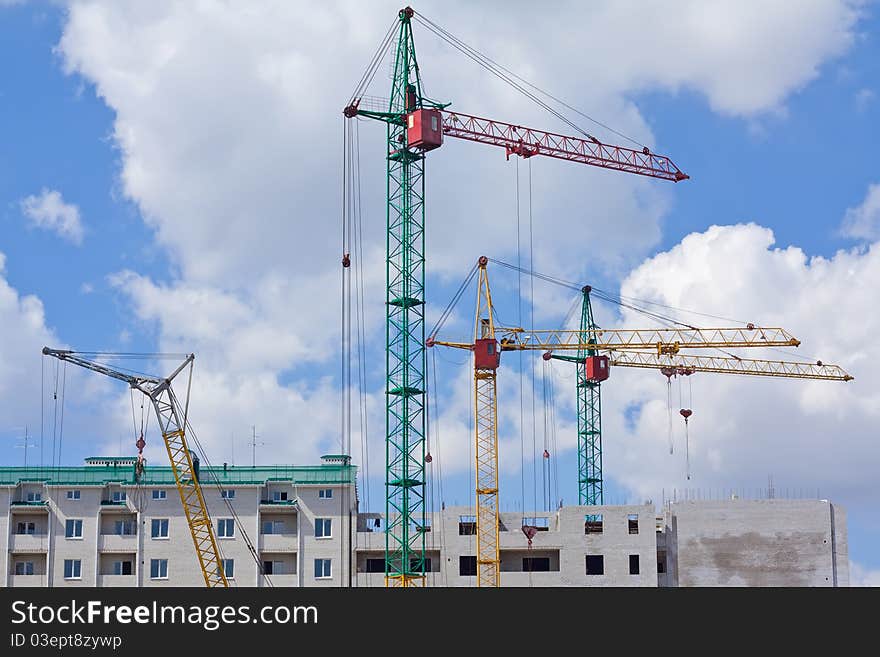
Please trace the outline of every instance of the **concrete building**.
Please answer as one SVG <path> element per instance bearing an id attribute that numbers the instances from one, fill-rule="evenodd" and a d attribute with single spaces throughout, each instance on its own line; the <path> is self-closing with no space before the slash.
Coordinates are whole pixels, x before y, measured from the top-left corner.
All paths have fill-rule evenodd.
<path id="1" fill-rule="evenodd" d="M 0 530 L 8 543 L 1 559 L 5 586 L 204 586 L 170 466 L 147 466 L 140 486 L 134 483 L 134 458 L 89 458 L 83 467 L 41 468 L 0 468 L 0 506 L 8 511 L 0 517 Z M 336 586 L 348 581 L 348 517 L 354 513 L 355 469 L 346 457 L 325 456 L 318 466 L 274 466 L 201 468 L 202 489 L 229 579 L 235 586 L 265 586 L 269 577 L 273 586 Z M 261 577 L 248 542 L 252 545 L 268 577 Z M 216 479 L 221 486 L 207 484 Z"/>
<path id="2" fill-rule="evenodd" d="M 501 586 L 849 586 L 845 511 L 825 500 L 737 500 L 691 501 L 666 503 L 659 511 L 651 504 L 619 506 L 569 506 L 551 512 L 500 514 Z M 92 458 L 84 466 L 57 468 L 0 468 L 0 505 L 9 511 L 0 517 L 0 531 L 8 541 L 2 560 L 4 586 L 203 586 L 203 582 L 170 468 L 149 465 L 139 486 L 134 483 L 134 459 Z M 384 516 L 357 511 L 356 469 L 345 456 L 325 456 L 319 466 L 221 466 L 202 470 L 200 479 L 228 576 L 233 586 L 384 586 Z M 429 586 L 475 586 L 476 572 L 475 516 L 472 507 L 449 507 L 426 518 L 427 582 Z M 522 525 L 538 527 L 530 546 Z"/>

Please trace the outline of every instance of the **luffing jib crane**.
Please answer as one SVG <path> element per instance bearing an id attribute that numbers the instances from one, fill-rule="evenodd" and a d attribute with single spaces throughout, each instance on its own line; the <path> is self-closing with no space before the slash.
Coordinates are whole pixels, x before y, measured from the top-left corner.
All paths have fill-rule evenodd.
<path id="1" fill-rule="evenodd" d="M 171 374 L 164 378 L 131 374 L 85 358 L 86 353 L 44 347 L 42 353 L 124 382 L 148 397 L 154 408 L 193 542 L 201 571 L 207 587 L 229 587 L 225 571 L 190 450 L 186 438 L 186 403 L 182 410 L 172 387 L 172 380 L 194 362 L 194 355 L 190 354 Z M 142 473 L 142 461 L 139 457 L 136 475 L 139 479 Z M 143 449 L 144 444 L 142 435 L 138 442 L 139 452 Z"/>
<path id="2" fill-rule="evenodd" d="M 426 369 L 424 316 L 425 300 L 425 259 L 424 154 L 441 146 L 445 137 L 452 137 L 505 148 L 507 158 L 543 156 L 675 182 L 689 178 L 669 158 L 652 153 L 646 146 L 639 150 L 604 143 L 585 132 L 587 139 L 562 135 L 450 111 L 447 104 L 425 98 L 412 33 L 413 8 L 407 7 L 398 12 L 391 91 L 386 107 L 376 111 L 362 103 L 363 95 L 395 34 L 391 28 L 343 112 L 348 120 L 359 116 L 386 123 L 387 200 L 386 321 L 386 514 L 385 581 L 388 586 L 424 585 L 425 578 L 425 533 L 418 528 L 425 527 L 425 373 Z M 350 254 L 343 254 L 343 267 L 350 266 Z M 442 36 L 448 32 L 431 30 Z M 422 17 L 423 24 L 434 25 Z"/>

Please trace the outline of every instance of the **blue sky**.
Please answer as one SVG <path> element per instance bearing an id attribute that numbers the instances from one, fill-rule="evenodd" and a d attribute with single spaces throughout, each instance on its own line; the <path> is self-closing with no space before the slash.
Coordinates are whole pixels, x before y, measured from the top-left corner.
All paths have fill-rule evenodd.
<path id="1" fill-rule="evenodd" d="M 235 436 L 235 454 L 244 454 L 250 424 L 288 460 L 313 458 L 338 446 L 338 335 L 338 272 L 326 263 L 339 261 L 339 109 L 394 11 L 359 22 L 355 5 L 343 5 L 351 50 L 327 59 L 319 46 L 326 27 L 318 18 L 291 56 L 271 23 L 296 24 L 297 16 L 249 17 L 224 51 L 201 33 L 182 46 L 180 25 L 221 25 L 217 16 L 194 17 L 165 7 L 143 10 L 74 1 L 71 10 L 61 4 L 25 3 L 0 8 L 0 173 L 0 252 L 6 256 L 2 277 L 17 294 L 38 296 L 45 311 L 44 327 L 32 333 L 35 343 L 47 336 L 81 349 L 149 351 L 177 347 L 193 350 L 206 361 L 201 411 L 211 439 L 219 462 Z M 830 446 L 827 429 L 817 429 L 813 448 L 800 455 L 791 436 L 767 453 L 766 462 L 745 464 L 706 454 L 698 484 L 706 489 L 762 487 L 771 473 L 781 488 L 814 490 L 848 507 L 851 559 L 867 569 L 880 570 L 880 515 L 870 508 L 877 489 L 868 466 L 880 464 L 868 438 L 876 432 L 877 399 L 870 390 L 872 351 L 856 331 L 838 341 L 823 319 L 843 314 L 854 327 L 879 325 L 878 312 L 841 293 L 833 273 L 806 269 L 779 284 L 735 260 L 694 295 L 703 272 L 687 270 L 686 235 L 704 235 L 710 225 L 754 223 L 773 230 L 776 248 L 798 247 L 809 257 L 850 253 L 852 262 L 834 261 L 840 271 L 864 268 L 877 235 L 845 236 L 840 230 L 847 210 L 864 204 L 870 185 L 880 182 L 876 156 L 880 118 L 880 19 L 875 4 L 868 4 L 823 47 L 824 14 L 790 23 L 800 48 L 778 53 L 761 41 L 761 30 L 740 48 L 768 52 L 760 70 L 706 46 L 730 71 L 729 86 L 741 85 L 739 96 L 684 62 L 637 75 L 605 49 L 610 69 L 620 66 L 620 83 L 603 81 L 563 38 L 532 61 L 535 43 L 508 44 L 503 22 L 484 47 L 510 66 L 523 65 L 549 88 L 622 129 L 647 137 L 693 178 L 675 186 L 534 161 L 537 268 L 613 290 L 648 292 L 647 278 L 691 280 L 672 304 L 732 317 L 783 307 L 773 294 L 796 298 L 793 333 L 816 337 L 802 348 L 852 368 L 868 385 L 831 399 L 846 415 Z M 432 156 L 429 215 L 437 225 L 467 213 L 496 217 L 470 235 L 459 227 L 428 234 L 433 306 L 442 307 L 477 254 L 516 260 L 511 226 L 514 166 L 500 154 L 454 144 Z M 688 483 L 676 462 L 673 475 L 638 486 L 645 473 L 632 463 L 640 436 L 662 434 L 666 424 L 650 427 L 649 401 L 666 398 L 663 387 L 655 381 L 609 388 L 609 440 L 624 444 L 606 460 L 609 495 L 622 501 Z M 446 89 L 460 110 L 559 128 L 492 86 L 482 95 L 478 73 L 461 75 L 439 62 L 450 55 L 417 30 L 424 76 L 436 98 Z M 129 439 L 120 391 L 111 388 L 74 393 L 62 460 L 68 464 Z M 20 402 L 0 406 L 0 463 L 21 463 L 23 451 L 14 447 L 22 425 L 40 425 L 39 352 L 20 357 Z M 361 124 L 368 254 L 381 248 L 382 180 L 380 126 Z M 27 220 L 21 201 L 53 189 L 78 210 L 84 232 L 80 246 Z M 442 355 L 441 430 L 467 441 L 463 357 Z M 697 389 L 709 411 L 735 414 L 781 389 L 755 386 L 758 397 L 729 402 L 745 389 L 740 385 Z M 502 466 L 502 508 L 514 508 L 541 475 Z M 449 504 L 468 500 L 468 467 L 451 456 L 443 484 Z M 769 406 L 743 430 L 767 442 L 759 427 L 773 427 L 773 440 L 789 431 Z M 560 494 L 568 503 L 577 497 L 569 475 L 575 454 L 570 446 L 559 453 Z M 371 431 L 372 508 L 381 495 L 381 437 Z M 427 5 L 424 13 L 467 40 L 474 27 L 448 17 L 442 5 Z M 372 427 L 381 425 L 381 373 L 368 366 Z M 381 304 L 368 315 L 370 356 L 381 357 Z M 315 434 L 290 447 L 284 430 L 311 413 Z M 515 308 L 514 279 L 498 271 L 499 307 Z M 539 320 L 554 326 L 564 312 L 555 298 L 537 303 Z M 822 448 L 850 453 L 866 470 L 851 474 L 847 459 L 818 461 Z M 501 433 L 509 454 L 518 461 L 522 436 L 514 429 Z M 274 85 L 250 85 L 247 63 L 255 60 Z M 467 296 L 451 332 L 467 335 L 471 300 Z M 816 60 L 806 73 L 780 61 L 788 56 Z M 786 409 L 803 408 L 812 397 L 786 392 Z M 381 290 L 381 268 L 370 262 L 368 290 Z M 284 423 L 275 426 L 263 419 L 284 404 Z M 107 429 L 93 426 L 89 409 L 100 408 Z M 517 385 L 511 379 L 508 401 L 518 414 Z M 617 12 L 608 9 L 594 19 L 615 24 Z M 758 244 L 756 257 L 786 259 Z M 331 131 L 308 126 L 323 113 Z M 221 371 L 246 362 L 240 378 Z M 259 344 L 277 341 L 278 353 L 264 353 Z M 677 252 L 685 264 L 663 270 Z M 610 308 L 604 321 L 624 320 Z M 318 338 L 307 331 L 333 325 Z M 811 286 L 820 287 L 811 313 Z"/>

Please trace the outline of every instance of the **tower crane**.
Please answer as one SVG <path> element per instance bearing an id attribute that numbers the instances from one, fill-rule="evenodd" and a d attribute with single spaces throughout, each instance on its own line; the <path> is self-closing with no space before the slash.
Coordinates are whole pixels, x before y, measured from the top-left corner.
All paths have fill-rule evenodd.
<path id="1" fill-rule="evenodd" d="M 698 328 L 602 329 L 595 324 L 590 301 L 591 286 L 583 287 L 582 315 L 579 330 L 526 330 L 520 327 L 495 327 L 491 293 L 487 271 L 488 257 L 482 256 L 478 259 L 479 281 L 474 337 L 472 342 L 456 342 L 436 339 L 432 334 L 426 341 L 427 347 L 442 346 L 473 351 L 477 516 L 477 586 L 499 586 L 497 455 L 497 420 L 496 375 L 503 352 L 541 350 L 545 360 L 555 359 L 575 362 L 577 366 L 578 420 L 578 469 L 579 501 L 581 505 L 603 505 L 600 384 L 609 378 L 611 366 L 657 369 L 668 376 L 687 375 L 699 372 L 820 380 L 849 381 L 853 378 L 840 367 L 822 362 L 808 363 L 683 353 L 682 350 L 764 347 L 797 347 L 801 342 L 783 328 L 754 326 L 723 328 Z M 553 353 L 557 351 L 576 351 L 576 356 Z"/>
<path id="2" fill-rule="evenodd" d="M 386 123 L 386 237 L 386 474 L 385 585 L 409 587 L 425 584 L 425 533 L 416 529 L 425 526 L 425 378 L 426 364 L 424 315 L 425 301 L 425 251 L 424 162 L 426 153 L 441 146 L 446 136 L 504 148 L 507 158 L 544 156 L 674 182 L 689 178 L 667 157 L 653 153 L 646 147 L 634 149 L 606 143 L 583 131 L 584 138 L 563 135 L 448 110 L 449 105 L 425 97 L 411 28 L 414 18 L 429 30 L 462 50 L 462 43 L 408 6 L 398 12 L 397 21 L 392 25 L 342 113 L 348 119 L 359 117 Z M 386 52 L 391 48 L 397 33 L 390 98 L 374 107 L 364 95 Z M 508 77 L 499 76 L 533 99 L 537 99 Z M 344 253 L 342 263 L 344 268 L 350 267 L 350 253 Z"/>
<path id="3" fill-rule="evenodd" d="M 229 587 L 222 561 L 193 460 L 186 438 L 187 414 L 189 390 L 182 410 L 172 387 L 172 381 L 195 361 L 192 353 L 170 374 L 164 378 L 129 373 L 86 358 L 93 352 L 80 352 L 43 347 L 42 353 L 127 383 L 133 389 L 139 390 L 150 399 L 156 414 L 200 567 L 207 587 Z M 136 472 L 138 478 L 142 475 L 143 461 L 139 455 Z M 139 452 L 143 451 L 144 443 L 142 435 L 138 441 Z"/>
<path id="4" fill-rule="evenodd" d="M 591 300 L 592 286 L 584 286 L 582 308 L 579 330 L 545 331 L 526 332 L 519 328 L 499 328 L 504 350 L 544 350 L 544 358 L 572 362 L 576 364 L 579 504 L 584 505 L 603 505 L 601 384 L 610 374 L 609 365 L 658 369 L 669 377 L 704 372 L 742 374 L 790 378 L 848 381 L 853 378 L 836 365 L 740 358 L 680 354 L 681 349 L 799 346 L 800 341 L 782 328 L 756 327 L 752 323 L 740 328 L 712 329 L 681 328 L 673 329 L 610 330 L 599 328 L 594 321 Z M 608 350 L 607 355 L 600 355 L 599 350 Z M 558 352 L 576 351 L 573 355 Z"/>

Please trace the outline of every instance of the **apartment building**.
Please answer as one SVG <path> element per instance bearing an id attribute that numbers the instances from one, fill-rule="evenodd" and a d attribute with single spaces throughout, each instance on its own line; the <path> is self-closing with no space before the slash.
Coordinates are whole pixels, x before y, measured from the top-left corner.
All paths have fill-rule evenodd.
<path id="1" fill-rule="evenodd" d="M 204 586 L 189 531 L 170 467 L 148 465 L 140 483 L 135 483 L 133 458 L 89 458 L 83 467 L 39 468 L 0 468 L 0 504 L 9 512 L 0 518 L 0 532 L 7 537 L 7 547 L 2 557 L 5 586 Z M 355 468 L 345 456 L 325 456 L 318 466 L 201 467 L 199 476 L 229 581 L 236 586 L 336 586 L 348 581 L 348 519 L 355 511 Z M 251 545 L 260 561 L 253 557 Z"/>
<path id="2" fill-rule="evenodd" d="M 653 504 L 563 507 L 551 512 L 501 513 L 499 528 L 501 586 L 651 587 L 700 586 L 849 586 L 845 510 L 825 500 L 723 500 L 668 502 L 658 510 Z M 89 458 L 84 466 L 42 469 L 0 467 L 0 507 L 9 511 L 0 517 L 0 532 L 8 540 L 2 563 L 5 586 L 204 586 L 170 467 L 148 465 L 140 483 L 134 480 L 134 458 Z M 319 586 L 342 587 L 384 586 L 385 517 L 378 513 L 358 513 L 355 467 L 347 456 L 329 455 L 316 466 L 220 466 L 200 469 L 200 479 L 231 586 Z M 425 534 L 426 581 L 429 586 L 476 586 L 476 518 L 471 507 L 449 507 L 427 515 L 424 524 L 410 528 Z"/>

